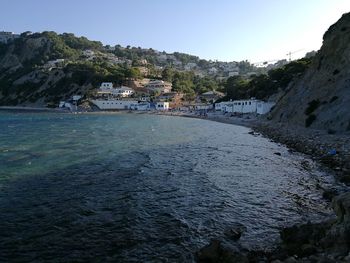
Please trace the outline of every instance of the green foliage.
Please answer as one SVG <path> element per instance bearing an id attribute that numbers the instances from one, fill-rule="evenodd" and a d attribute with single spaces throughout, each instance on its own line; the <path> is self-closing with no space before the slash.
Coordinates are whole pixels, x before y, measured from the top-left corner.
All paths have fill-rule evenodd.
<path id="1" fill-rule="evenodd" d="M 205 93 L 205 92 L 209 91 L 218 90 L 219 88 L 219 83 L 213 79 L 208 77 L 200 78 L 198 78 L 198 77 L 194 79 L 195 88 L 195 92 L 199 94 Z"/>
<path id="2" fill-rule="evenodd" d="M 309 115 L 315 111 L 319 106 L 320 105 L 320 101 L 317 99 L 318 100 L 313 100 L 308 103 L 308 107 L 306 109 L 304 113 L 307 115 Z"/>
<path id="3" fill-rule="evenodd" d="M 176 58 L 184 64 L 191 63 L 197 63 L 199 60 L 200 59 L 196 56 L 191 55 L 177 52 L 175 52 L 174 55 Z"/>
<path id="4" fill-rule="evenodd" d="M 176 70 L 170 67 L 166 67 L 162 72 L 162 78 L 164 81 L 173 82 L 176 71 Z"/>
<path id="5" fill-rule="evenodd" d="M 87 37 L 76 37 L 74 34 L 70 33 L 64 33 L 61 35 L 58 36 L 63 40 L 66 45 L 73 49 L 88 50 L 86 49 L 95 50 L 102 50 L 103 46 L 101 42 L 97 41 L 91 41 L 86 38 Z"/>
<path id="6" fill-rule="evenodd" d="M 311 58 L 304 58 L 299 60 L 290 62 L 290 63 L 280 68 L 274 69 L 269 71 L 268 74 L 270 78 L 278 88 L 280 88 L 284 90 L 292 80 L 294 77 L 302 75 L 309 66 L 311 62 Z"/>
<path id="7" fill-rule="evenodd" d="M 227 95 L 228 96 L 224 99 L 233 99 L 233 100 L 237 99 L 246 98 L 246 93 L 249 81 L 240 76 L 234 76 L 229 78 L 228 78 L 225 86 Z"/>
<path id="8" fill-rule="evenodd" d="M 192 72 L 176 72 L 174 75 L 172 84 L 173 86 L 173 90 L 178 92 L 189 93 L 194 93 L 194 85 L 193 80 L 194 76 Z"/>
<path id="9" fill-rule="evenodd" d="M 224 99 L 247 99 L 251 97 L 255 97 L 258 99 L 265 99 L 278 91 L 278 89 L 285 89 L 288 85 L 294 78 L 303 74 L 308 67 L 310 63 L 310 59 L 304 59 L 306 58 L 295 61 L 288 64 L 283 67 L 268 71 L 268 75 L 260 74 L 262 75 L 253 75 L 250 79 L 246 79 L 241 76 L 229 77 L 225 85 L 225 88 L 227 92 L 227 97 Z M 249 62 L 240 62 L 242 67 L 249 71 Z"/>

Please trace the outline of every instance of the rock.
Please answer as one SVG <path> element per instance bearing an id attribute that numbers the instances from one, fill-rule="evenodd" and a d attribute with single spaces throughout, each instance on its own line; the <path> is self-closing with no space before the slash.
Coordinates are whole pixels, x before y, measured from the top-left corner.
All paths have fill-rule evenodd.
<path id="1" fill-rule="evenodd" d="M 286 263 L 297 263 L 298 262 L 294 257 L 290 257 L 288 258 L 283 262 Z"/>
<path id="2" fill-rule="evenodd" d="M 350 185 L 350 174 L 344 174 L 339 177 L 340 182 L 341 182 L 348 186 Z"/>
<path id="3" fill-rule="evenodd" d="M 198 262 L 217 262 L 216 259 L 217 261 L 220 257 L 221 252 L 220 251 L 220 241 L 215 239 L 213 240 L 211 240 L 210 244 L 200 249 L 200 251 L 196 253 L 197 261 Z"/>
<path id="4" fill-rule="evenodd" d="M 213 239 L 208 245 L 199 250 L 196 254 L 196 261 L 205 263 L 228 262 L 226 263 L 233 262 L 231 263 L 237 262 L 248 263 L 249 261 L 247 256 L 243 251 L 242 253 L 242 248 L 224 242 L 217 239 Z"/>
<path id="5" fill-rule="evenodd" d="M 236 224 L 236 225 L 229 228 L 224 231 L 225 236 L 226 236 L 232 240 L 237 240 L 241 237 L 242 233 L 246 231 L 246 227 L 244 225 L 240 224 Z"/>
<path id="6" fill-rule="evenodd" d="M 309 256 L 317 252 L 317 248 L 313 245 L 309 244 L 304 244 L 302 247 L 301 245 L 300 256 L 304 257 Z"/>
<path id="7" fill-rule="evenodd" d="M 296 226 L 291 227 L 283 229 L 280 234 L 283 242 L 282 247 L 289 255 L 306 256 L 311 254 L 311 250 L 314 251 L 314 246 L 316 246 L 326 235 L 327 230 L 332 226 L 333 221 L 329 221 L 322 223 L 314 224 L 308 223 L 304 225 Z"/>
<path id="8" fill-rule="evenodd" d="M 338 193 L 339 192 L 335 189 L 324 189 L 324 191 L 322 195 L 324 199 L 331 201 L 332 201 L 332 200 Z"/>
<path id="9" fill-rule="evenodd" d="M 323 245 L 329 249 L 334 255 L 340 255 L 345 256 L 349 254 L 350 248 L 350 193 L 345 193 L 338 196 L 333 199 L 333 206 L 337 216 L 337 220 L 332 226 L 330 230 L 322 241 Z"/>

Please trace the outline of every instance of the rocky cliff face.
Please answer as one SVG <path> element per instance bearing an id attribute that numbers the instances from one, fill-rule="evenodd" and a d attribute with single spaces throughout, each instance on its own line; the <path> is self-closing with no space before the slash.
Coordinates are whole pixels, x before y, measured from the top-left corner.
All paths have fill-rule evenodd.
<path id="1" fill-rule="evenodd" d="M 323 44 L 321 48 L 314 58 L 310 67 L 303 76 L 291 83 L 288 88 L 286 94 L 278 101 L 276 106 L 272 113 L 272 120 L 318 129 L 322 129 L 327 130 L 331 133 L 336 132 L 346 132 L 350 131 L 350 12 L 343 15 L 339 21 L 330 27 L 324 35 Z"/>
<path id="2" fill-rule="evenodd" d="M 49 31 L 48 33 L 38 33 L 27 36 L 23 36 L 8 44 L 4 44 L 0 43 L 0 105 L 47 106 L 57 106 L 59 100 L 64 100 L 69 98 L 74 94 L 84 95 L 93 89 L 92 81 L 90 77 L 95 73 L 93 65 L 89 68 L 84 67 L 84 65 L 73 67 L 78 64 L 86 63 L 86 58 L 81 58 L 83 50 L 96 44 L 90 41 L 68 36 L 61 36 Z M 72 40 L 77 42 L 72 44 Z M 54 62 L 58 60 L 64 62 Z"/>

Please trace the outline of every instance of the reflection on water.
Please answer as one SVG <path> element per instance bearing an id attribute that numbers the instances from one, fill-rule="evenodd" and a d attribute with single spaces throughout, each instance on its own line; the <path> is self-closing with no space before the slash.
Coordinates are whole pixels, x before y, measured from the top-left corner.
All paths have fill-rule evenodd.
<path id="1" fill-rule="evenodd" d="M 0 112 L 0 233 L 0 261 L 88 261 L 161 261 L 191 262 L 195 251 L 209 242 L 211 238 L 222 236 L 226 229 L 238 222 L 244 224 L 247 228 L 240 241 L 245 247 L 269 247 L 278 239 L 278 228 L 307 220 L 319 220 L 331 214 L 327 203 L 321 199 L 321 195 L 315 187 L 315 182 L 332 183 L 331 179 L 316 168 L 308 172 L 302 168 L 303 156 L 290 154 L 287 149 L 270 142 L 265 138 L 251 136 L 247 128 L 194 119 L 173 117 L 125 114 L 107 115 L 76 115 L 44 113 L 8 113 Z"/>

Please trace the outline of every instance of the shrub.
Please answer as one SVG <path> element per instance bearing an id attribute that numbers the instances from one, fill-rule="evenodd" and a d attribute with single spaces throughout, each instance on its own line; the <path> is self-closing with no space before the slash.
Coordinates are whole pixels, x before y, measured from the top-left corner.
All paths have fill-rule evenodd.
<path id="1" fill-rule="evenodd" d="M 338 96 L 333 96 L 329 102 L 331 103 L 338 99 Z"/>
<path id="2" fill-rule="evenodd" d="M 334 69 L 333 75 L 336 75 L 340 73 L 340 72 L 337 68 L 335 71 Z"/>
<path id="3" fill-rule="evenodd" d="M 308 107 L 306 108 L 305 113 L 306 115 L 310 115 L 312 113 L 319 107 L 320 103 L 321 102 L 317 99 L 318 100 L 312 100 L 312 101 L 308 103 Z"/>
<path id="4" fill-rule="evenodd" d="M 305 127 L 309 127 L 314 121 L 315 119 L 316 121 L 316 115 L 312 114 L 310 115 L 309 115 L 307 119 L 305 121 Z"/>

